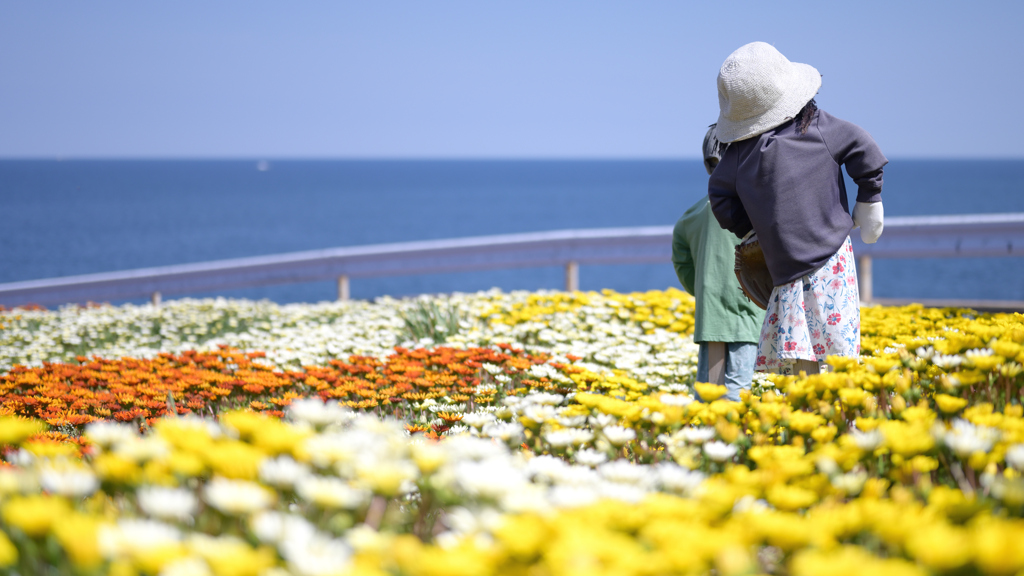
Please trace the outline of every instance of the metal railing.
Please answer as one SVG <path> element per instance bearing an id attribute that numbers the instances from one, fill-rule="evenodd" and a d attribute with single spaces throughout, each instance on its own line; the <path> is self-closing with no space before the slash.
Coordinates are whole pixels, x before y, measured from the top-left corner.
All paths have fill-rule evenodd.
<path id="1" fill-rule="evenodd" d="M 409 275 L 524 267 L 565 266 L 567 290 L 577 290 L 579 265 L 602 264 L 671 264 L 671 226 L 553 231 L 348 247 L 149 268 L 0 284 L 0 304 L 9 307 L 31 303 L 47 305 L 150 297 L 158 304 L 162 295 L 198 293 L 263 285 L 337 280 L 339 300 L 349 298 L 350 279 L 396 275 Z M 872 259 L 877 258 L 900 258 L 1024 256 L 1024 213 L 950 216 L 888 217 L 883 236 L 875 245 L 865 245 L 853 234 L 861 285 L 862 300 L 872 301 Z"/>

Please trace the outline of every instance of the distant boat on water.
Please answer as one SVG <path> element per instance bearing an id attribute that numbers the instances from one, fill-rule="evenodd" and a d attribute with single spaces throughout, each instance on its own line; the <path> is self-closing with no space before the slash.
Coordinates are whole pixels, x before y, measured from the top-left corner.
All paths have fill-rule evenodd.
<path id="1" fill-rule="evenodd" d="M 260 171 L 267 171 L 270 169 L 270 165 L 268 161 L 264 160 L 261 160 L 257 162 L 257 170 Z"/>

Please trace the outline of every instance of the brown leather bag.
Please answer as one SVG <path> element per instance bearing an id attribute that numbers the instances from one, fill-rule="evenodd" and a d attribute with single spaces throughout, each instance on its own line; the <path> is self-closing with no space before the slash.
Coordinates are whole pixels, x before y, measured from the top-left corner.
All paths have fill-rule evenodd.
<path id="1" fill-rule="evenodd" d="M 745 295 L 760 308 L 766 310 L 774 285 L 771 275 L 767 267 L 763 252 L 755 234 L 751 235 L 735 247 L 735 264 L 734 269 L 740 286 Z"/>

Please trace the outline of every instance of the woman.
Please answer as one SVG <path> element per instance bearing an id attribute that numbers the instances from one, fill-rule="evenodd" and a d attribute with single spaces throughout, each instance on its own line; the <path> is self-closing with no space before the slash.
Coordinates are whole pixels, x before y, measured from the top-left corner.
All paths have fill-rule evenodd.
<path id="1" fill-rule="evenodd" d="M 717 128 L 720 141 L 730 144 L 709 181 L 709 196 L 713 211 L 722 227 L 741 237 L 755 232 L 774 284 L 760 336 L 756 370 L 786 373 L 815 372 L 828 355 L 860 356 L 859 294 L 849 232 L 859 224 L 863 241 L 873 244 L 882 232 L 883 214 L 881 200 L 882 170 L 887 161 L 867 131 L 818 109 L 813 98 L 822 84 L 819 72 L 809 65 L 789 62 L 777 49 L 761 41 L 740 47 L 724 61 L 718 76 L 720 115 Z M 852 219 L 840 166 L 844 166 L 859 188 Z"/>

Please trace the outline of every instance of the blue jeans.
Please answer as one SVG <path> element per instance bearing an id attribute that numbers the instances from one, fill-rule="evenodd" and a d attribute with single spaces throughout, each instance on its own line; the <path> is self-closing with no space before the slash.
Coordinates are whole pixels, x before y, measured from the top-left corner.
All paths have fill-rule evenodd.
<path id="1" fill-rule="evenodd" d="M 726 400 L 739 401 L 739 393 L 741 389 L 750 389 L 757 352 L 757 343 L 735 342 L 737 343 L 726 343 L 725 373 L 724 377 L 727 389 Z M 709 377 L 709 351 L 708 343 L 702 341 L 699 346 L 698 364 L 696 378 L 696 382 L 707 382 Z"/>

